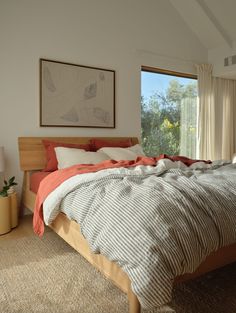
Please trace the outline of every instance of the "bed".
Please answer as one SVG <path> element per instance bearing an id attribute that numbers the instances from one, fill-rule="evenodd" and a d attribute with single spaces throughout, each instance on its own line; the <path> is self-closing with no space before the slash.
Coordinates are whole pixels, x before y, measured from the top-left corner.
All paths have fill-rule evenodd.
<path id="1" fill-rule="evenodd" d="M 126 273 L 114 262 L 109 261 L 107 258 L 100 254 L 93 254 L 91 251 L 87 242 L 81 234 L 79 224 L 74 221 L 68 219 L 65 214 L 60 213 L 50 226 L 54 231 L 76 250 L 124 292 L 128 295 L 130 313 L 141 313 L 141 308 L 138 299 L 132 290 L 130 280 Z M 44 148 L 42 144 L 42 140 L 49 140 L 57 142 L 74 143 L 84 144 L 88 143 L 91 138 L 87 137 L 20 137 L 18 140 L 21 171 L 24 171 L 24 175 L 21 205 L 33 211 L 35 202 L 36 194 L 30 190 L 30 175 L 34 172 L 43 169 L 45 165 L 45 155 Z M 225 247 L 220 248 L 219 250 L 209 255 L 205 261 L 200 265 L 196 271 L 190 274 L 185 274 L 175 278 L 175 283 L 179 283 L 196 277 L 220 267 L 236 261 L 236 243 Z M 99 139 L 118 141 L 125 138 L 103 137 Z M 131 138 L 133 144 L 139 143 L 137 138 Z"/>

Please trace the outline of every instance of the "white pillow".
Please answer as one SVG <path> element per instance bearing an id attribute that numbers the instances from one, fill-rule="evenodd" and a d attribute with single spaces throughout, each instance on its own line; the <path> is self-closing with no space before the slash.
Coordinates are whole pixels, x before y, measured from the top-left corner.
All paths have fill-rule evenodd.
<path id="1" fill-rule="evenodd" d="M 70 148 L 60 147 L 56 147 L 55 150 L 56 155 L 58 163 L 58 169 L 61 169 L 69 167 L 76 164 L 96 164 L 106 160 L 109 160 L 110 158 L 109 156 L 102 152 L 94 152 L 86 151 L 82 149 Z"/>
<path id="2" fill-rule="evenodd" d="M 140 144 L 136 144 L 136 145 L 126 148 L 135 153 L 139 156 L 145 156 L 145 154 Z"/>
<path id="3" fill-rule="evenodd" d="M 104 147 L 98 150 L 98 152 L 102 152 L 106 154 L 112 159 L 117 161 L 122 160 L 134 160 L 139 156 L 145 156 L 144 151 L 143 153 L 142 147 L 138 144 L 135 145 L 127 148 L 109 147 Z"/>

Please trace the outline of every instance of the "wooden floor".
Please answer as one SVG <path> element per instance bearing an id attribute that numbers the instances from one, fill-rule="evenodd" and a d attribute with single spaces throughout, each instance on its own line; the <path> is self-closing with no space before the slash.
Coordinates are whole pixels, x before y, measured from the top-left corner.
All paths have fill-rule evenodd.
<path id="1" fill-rule="evenodd" d="M 19 225 L 10 232 L 6 234 L 2 235 L 0 235 L 0 242 L 4 240 L 9 240 L 27 236 L 33 235 L 32 220 L 32 215 L 26 215 L 22 217 L 21 217 L 19 221 Z"/>

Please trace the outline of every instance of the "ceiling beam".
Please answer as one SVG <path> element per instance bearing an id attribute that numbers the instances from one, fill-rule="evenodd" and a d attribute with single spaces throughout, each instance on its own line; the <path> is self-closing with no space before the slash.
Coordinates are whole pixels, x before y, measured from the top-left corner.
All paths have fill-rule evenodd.
<path id="1" fill-rule="evenodd" d="M 169 0 L 173 6 L 179 13 L 183 19 L 189 27 L 196 35 L 202 43 L 207 49 L 217 48 L 218 46 L 227 45 L 227 47 L 232 48 L 233 44 L 229 38 L 227 34 L 220 23 L 213 14 L 206 4 L 204 0 Z"/>
<path id="2" fill-rule="evenodd" d="M 228 35 L 225 30 L 217 19 L 209 8 L 206 4 L 204 0 L 194 0 L 197 1 L 199 5 L 211 21 L 214 26 L 224 39 L 226 44 L 230 47 L 232 48 L 233 47 L 233 43 L 230 39 Z"/>

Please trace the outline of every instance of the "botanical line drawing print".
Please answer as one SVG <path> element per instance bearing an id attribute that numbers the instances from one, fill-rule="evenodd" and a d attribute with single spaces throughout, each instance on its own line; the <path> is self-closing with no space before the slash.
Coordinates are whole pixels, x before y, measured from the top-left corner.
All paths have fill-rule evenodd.
<path id="1" fill-rule="evenodd" d="M 115 128 L 115 72 L 111 70 L 102 69 L 42 59 L 41 58 L 40 63 L 40 126 L 66 126 L 89 127 L 102 127 Z"/>

